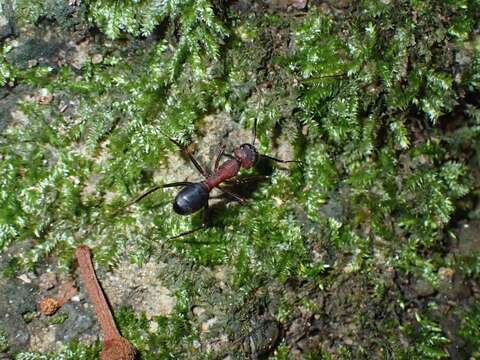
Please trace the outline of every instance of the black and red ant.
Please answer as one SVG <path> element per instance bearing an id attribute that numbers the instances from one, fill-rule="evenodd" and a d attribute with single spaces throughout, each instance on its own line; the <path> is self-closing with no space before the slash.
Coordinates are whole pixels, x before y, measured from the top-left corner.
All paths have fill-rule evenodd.
<path id="1" fill-rule="evenodd" d="M 255 147 L 256 130 L 257 120 L 254 121 L 253 138 L 252 144 L 245 143 L 234 149 L 232 155 L 225 153 L 225 146 L 221 145 L 215 159 L 213 173 L 209 173 L 206 169 L 203 168 L 193 156 L 190 150 L 182 145 L 174 139 L 168 138 L 175 144 L 187 155 L 195 167 L 205 179 L 199 182 L 176 182 L 155 186 L 137 197 L 118 210 L 123 209 L 141 200 L 152 193 L 162 188 L 175 187 L 183 187 L 177 194 L 173 203 L 173 209 L 177 214 L 184 215 L 189 215 L 198 211 L 203 208 L 207 209 L 211 191 L 215 188 L 228 195 L 242 203 L 246 200 L 241 196 L 219 185 L 237 176 L 241 169 L 249 169 L 254 167 L 260 157 L 282 163 L 299 162 L 295 160 L 282 160 L 267 155 L 259 154 Z M 205 223 L 203 226 L 183 233 L 175 236 L 173 238 L 180 237 L 194 232 L 205 227 Z M 220 165 L 220 160 L 224 156 L 230 158 Z"/>

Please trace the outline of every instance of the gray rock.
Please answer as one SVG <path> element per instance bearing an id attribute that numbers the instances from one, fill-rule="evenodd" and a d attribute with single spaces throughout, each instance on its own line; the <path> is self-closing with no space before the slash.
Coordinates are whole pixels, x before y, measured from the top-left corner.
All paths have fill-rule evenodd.
<path id="1" fill-rule="evenodd" d="M 0 26 L 0 41 L 1 41 L 15 34 L 15 21 L 13 8 L 11 0 L 5 0 L 1 5 Z"/>
<path id="2" fill-rule="evenodd" d="M 413 286 L 413 288 L 418 297 L 427 297 L 432 295 L 435 293 L 435 289 L 430 282 L 424 279 L 420 278 L 421 279 L 417 279 Z"/>
<path id="3" fill-rule="evenodd" d="M 6 58 L 8 62 L 12 63 L 21 68 L 28 68 L 30 60 L 36 60 L 39 65 L 46 66 L 55 66 L 55 62 L 60 51 L 65 48 L 65 44 L 61 42 L 61 40 L 53 36 L 49 38 L 35 37 L 31 37 L 25 40 L 25 39 L 19 41 L 19 45 L 6 54 Z"/>
<path id="4" fill-rule="evenodd" d="M 79 303 L 68 302 L 61 310 L 68 314 L 68 319 L 63 323 L 58 326 L 56 333 L 56 339 L 64 343 L 78 338 L 92 329 L 97 325 L 92 312 L 88 311 Z M 98 330 L 97 333 L 101 333 Z"/>
<path id="5" fill-rule="evenodd" d="M 30 313 L 36 310 L 35 288 L 30 284 L 25 283 L 16 279 L 0 279 L 0 287 L 2 290 L 0 293 L 0 328 L 7 334 L 9 345 L 9 351 L 13 352 L 27 348 L 30 337 L 26 323 L 23 317 L 24 314 Z"/>
<path id="6" fill-rule="evenodd" d="M 253 330 L 244 342 L 243 345 L 245 351 L 251 354 L 252 358 L 257 358 L 257 357 L 268 353 L 274 346 L 278 339 L 280 331 L 279 325 L 275 320 L 267 319 L 263 319 L 258 322 Z"/>
<path id="7" fill-rule="evenodd" d="M 328 217 L 333 218 L 338 221 L 341 222 L 345 221 L 344 208 L 341 201 L 338 197 L 333 197 L 336 195 L 332 192 L 332 196 L 327 203 L 320 208 L 320 212 L 324 214 L 324 215 Z"/>
<path id="8" fill-rule="evenodd" d="M 42 274 L 39 278 L 39 286 L 40 290 L 45 291 L 51 289 L 57 285 L 57 278 L 55 273 L 50 271 Z"/>
<path id="9" fill-rule="evenodd" d="M 480 220 L 473 220 L 461 224 L 457 232 L 458 234 L 458 253 L 469 255 L 476 252 L 480 251 L 480 236 L 477 234 L 480 234 Z"/>

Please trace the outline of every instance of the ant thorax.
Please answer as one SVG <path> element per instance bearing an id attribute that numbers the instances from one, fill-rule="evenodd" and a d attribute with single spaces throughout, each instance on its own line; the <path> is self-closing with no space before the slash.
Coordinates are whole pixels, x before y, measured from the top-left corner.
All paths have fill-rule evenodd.
<path id="1" fill-rule="evenodd" d="M 256 149 L 253 145 L 247 143 L 243 144 L 234 150 L 234 157 L 239 161 L 242 168 L 248 169 L 254 166 L 255 163 L 257 159 L 257 154 L 258 156 Z"/>

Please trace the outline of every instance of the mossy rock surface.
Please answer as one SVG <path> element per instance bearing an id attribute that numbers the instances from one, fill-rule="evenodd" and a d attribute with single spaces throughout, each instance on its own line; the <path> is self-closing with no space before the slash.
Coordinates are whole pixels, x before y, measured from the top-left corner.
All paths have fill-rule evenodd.
<path id="1" fill-rule="evenodd" d="M 480 50 L 480 4 L 476 1 L 233 1 L 49 1 L 6 1 L 0 14 L 0 130 L 0 272 L 0 356 L 18 359 L 96 359 L 101 351 L 101 334 L 74 260 L 75 248 L 82 243 L 92 247 L 98 275 L 123 334 L 139 351 L 141 359 L 296 359 L 410 359 L 477 358 L 480 335 L 479 231 Z M 220 192 L 212 192 L 208 212 L 182 218 L 171 207 L 177 189 L 162 189 L 123 209 L 123 205 L 154 186 L 178 181 L 199 181 L 203 178 L 170 138 L 191 150 L 202 166 L 210 170 L 221 143 L 230 155 L 239 144 L 254 142 L 259 153 L 297 163 L 280 163 L 264 158 L 227 187 L 248 200 L 242 205 Z M 45 297 L 54 296 L 72 279 L 79 291 L 52 319 L 39 313 L 36 305 Z M 179 238 L 174 237 L 206 222 L 207 228 Z"/>

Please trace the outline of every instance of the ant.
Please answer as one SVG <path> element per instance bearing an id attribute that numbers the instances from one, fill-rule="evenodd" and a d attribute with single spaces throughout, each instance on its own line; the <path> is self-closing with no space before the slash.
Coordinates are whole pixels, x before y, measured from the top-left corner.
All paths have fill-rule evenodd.
<path id="1" fill-rule="evenodd" d="M 220 186 L 223 183 L 237 176 L 241 169 L 249 169 L 255 166 L 260 157 L 282 163 L 300 162 L 295 160 L 282 160 L 267 155 L 259 154 L 255 147 L 257 119 L 255 119 L 253 131 L 253 139 L 251 144 L 245 143 L 239 146 L 233 150 L 233 155 L 225 153 L 225 145 L 220 145 L 219 150 L 216 154 L 213 173 L 209 173 L 206 169 L 203 168 L 193 156 L 191 151 L 175 140 L 165 135 L 187 155 L 195 167 L 204 178 L 204 180 L 197 182 L 176 182 L 155 186 L 144 193 L 138 196 L 118 210 L 121 210 L 141 200 L 152 193 L 162 188 L 175 187 L 183 187 L 177 194 L 173 202 L 173 210 L 180 215 L 189 215 L 198 211 L 203 208 L 207 210 L 211 191 L 215 188 L 224 193 L 229 195 L 241 203 L 245 203 L 245 199 L 233 192 Z M 194 229 L 180 234 L 173 237 L 171 239 L 177 238 L 192 233 L 205 227 L 205 218 L 203 226 Z M 230 158 L 220 165 L 220 160 L 224 156 Z"/>

